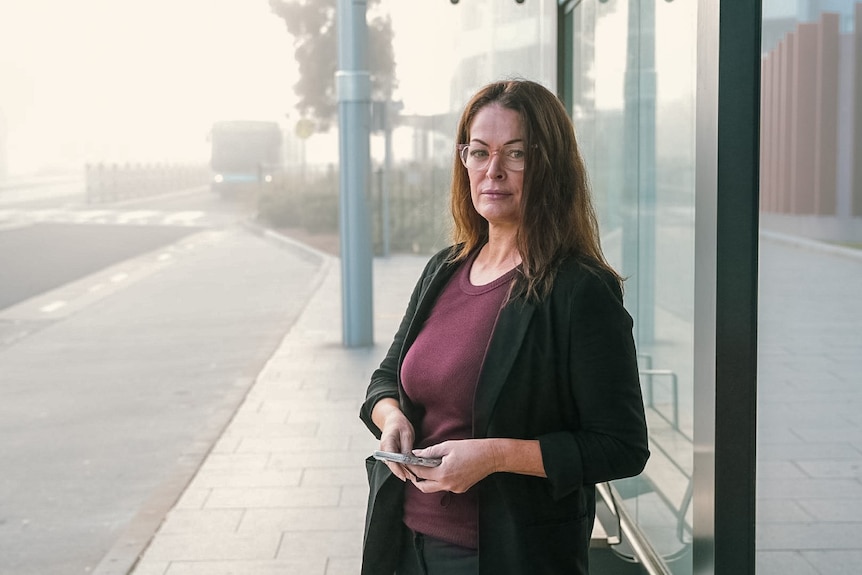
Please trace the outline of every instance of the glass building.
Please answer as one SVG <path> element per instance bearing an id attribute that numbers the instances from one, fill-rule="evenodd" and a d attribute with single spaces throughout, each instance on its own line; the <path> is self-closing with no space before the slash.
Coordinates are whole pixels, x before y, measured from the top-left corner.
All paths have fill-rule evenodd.
<path id="1" fill-rule="evenodd" d="M 523 76 L 555 87 L 572 115 L 589 170 L 600 215 L 605 253 L 626 278 L 626 303 L 635 320 L 642 383 L 650 427 L 652 457 L 642 476 L 603 487 L 602 532 L 594 537 L 595 573 L 854 574 L 862 562 L 862 231 L 862 5 L 849 0 L 765 0 L 761 3 L 711 0 L 463 0 L 452 15 L 459 20 L 459 61 L 452 81 L 451 110 L 459 110 L 470 93 L 489 80 Z"/>

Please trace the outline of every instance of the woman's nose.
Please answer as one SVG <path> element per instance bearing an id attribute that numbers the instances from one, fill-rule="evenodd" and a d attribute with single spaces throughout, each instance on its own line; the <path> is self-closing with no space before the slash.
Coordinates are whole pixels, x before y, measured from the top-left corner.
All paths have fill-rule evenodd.
<path id="1" fill-rule="evenodd" d="M 502 157 L 499 152 L 496 152 L 491 155 L 486 171 L 487 176 L 491 179 L 498 179 L 504 177 L 505 173 Z"/>

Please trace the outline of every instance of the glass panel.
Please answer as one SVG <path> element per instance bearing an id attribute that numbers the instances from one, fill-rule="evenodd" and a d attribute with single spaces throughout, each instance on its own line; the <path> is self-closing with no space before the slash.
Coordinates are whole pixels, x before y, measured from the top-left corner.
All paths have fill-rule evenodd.
<path id="1" fill-rule="evenodd" d="M 758 376 L 757 573 L 767 575 L 775 573 L 858 573 L 862 550 L 860 539 L 862 488 L 862 390 L 859 385 L 862 368 L 862 249 L 862 72 L 862 5 L 847 1 L 785 2 L 763 1 L 759 335 Z"/>
<path id="2" fill-rule="evenodd" d="M 572 111 L 597 200 L 606 255 L 626 277 L 626 303 L 635 320 L 642 383 L 650 427 L 651 460 L 641 477 L 614 483 L 641 528 L 674 573 L 691 573 L 690 553 L 692 448 L 694 249 L 694 122 L 696 31 L 696 4 L 692 2 L 633 2 L 612 0 L 580 3 L 574 14 L 574 89 Z M 615 549 L 621 554 L 631 554 L 624 543 Z"/>

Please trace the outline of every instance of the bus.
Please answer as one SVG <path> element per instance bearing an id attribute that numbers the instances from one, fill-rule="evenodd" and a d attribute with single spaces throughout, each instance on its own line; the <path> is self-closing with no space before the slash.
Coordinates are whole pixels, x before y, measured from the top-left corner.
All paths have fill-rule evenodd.
<path id="1" fill-rule="evenodd" d="M 260 121 L 221 121 L 214 124 L 210 135 L 211 149 L 212 191 L 224 197 L 257 192 L 275 184 L 282 172 L 282 133 L 278 122 Z"/>

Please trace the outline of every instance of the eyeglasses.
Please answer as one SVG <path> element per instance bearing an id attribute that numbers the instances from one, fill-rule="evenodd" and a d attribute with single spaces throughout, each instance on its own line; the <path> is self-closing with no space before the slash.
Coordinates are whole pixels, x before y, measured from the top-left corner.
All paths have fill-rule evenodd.
<path id="1" fill-rule="evenodd" d="M 498 155 L 503 168 L 512 171 L 524 171 L 526 152 L 523 145 L 519 144 L 510 144 L 493 151 L 486 146 L 479 144 L 458 144 L 457 147 L 461 161 L 466 168 L 470 170 L 480 171 L 487 168 L 493 155 Z"/>

